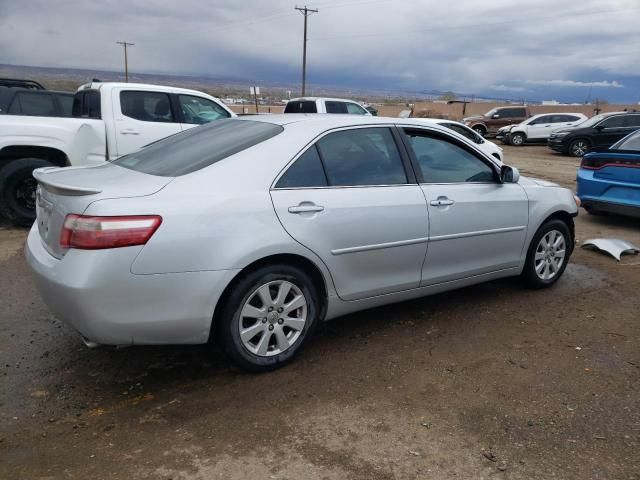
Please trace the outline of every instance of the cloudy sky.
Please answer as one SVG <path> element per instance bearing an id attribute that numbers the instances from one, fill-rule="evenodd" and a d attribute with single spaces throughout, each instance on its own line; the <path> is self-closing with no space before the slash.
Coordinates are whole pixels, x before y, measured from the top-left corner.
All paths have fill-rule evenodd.
<path id="1" fill-rule="evenodd" d="M 448 0 L 309 0 L 307 5 L 320 11 L 309 18 L 308 83 L 347 87 L 364 87 L 396 91 L 451 91 L 502 98 L 549 99 L 572 101 L 601 98 L 611 101 L 639 102 L 640 94 L 640 0 Z M 0 63 L 26 65 L 117 70 L 122 68 L 122 52 L 115 40 L 136 42 L 130 53 L 130 69 L 137 72 L 183 74 L 273 82 L 297 82 L 300 75 L 303 18 L 290 0 L 0 0 Z"/>

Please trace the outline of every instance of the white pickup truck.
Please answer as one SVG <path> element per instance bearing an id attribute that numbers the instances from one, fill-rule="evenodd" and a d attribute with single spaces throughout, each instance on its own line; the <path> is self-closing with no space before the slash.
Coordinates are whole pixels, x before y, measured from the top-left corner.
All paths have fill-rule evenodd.
<path id="1" fill-rule="evenodd" d="M 137 150 L 143 146 L 186 129 L 217 119 L 236 116 L 220 100 L 201 92 L 178 88 L 145 84 L 94 82 L 81 86 L 73 98 L 73 118 L 62 118 L 0 114 L 0 213 L 18 225 L 30 225 L 35 217 L 35 195 L 36 183 L 32 176 L 33 169 L 48 166 L 77 166 L 97 164 L 114 159 Z"/>

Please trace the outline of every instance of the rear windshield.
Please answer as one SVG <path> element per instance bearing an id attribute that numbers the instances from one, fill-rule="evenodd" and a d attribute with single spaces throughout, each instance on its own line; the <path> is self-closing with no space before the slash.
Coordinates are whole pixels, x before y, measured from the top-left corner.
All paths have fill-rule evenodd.
<path id="1" fill-rule="evenodd" d="M 263 122 L 237 119 L 221 119 L 186 131 L 155 142 L 137 152 L 121 157 L 113 162 L 122 167 L 157 176 L 173 177 L 187 174 L 199 170 L 230 156 L 276 136 L 284 130 L 281 126 Z"/>
<path id="2" fill-rule="evenodd" d="M 297 101 L 290 101 L 285 105 L 284 113 L 317 113 L 316 101 Z"/>

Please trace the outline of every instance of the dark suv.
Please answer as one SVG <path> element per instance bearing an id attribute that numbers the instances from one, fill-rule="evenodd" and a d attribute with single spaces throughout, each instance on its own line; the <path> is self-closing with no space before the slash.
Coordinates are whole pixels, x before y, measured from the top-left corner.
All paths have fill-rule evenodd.
<path id="1" fill-rule="evenodd" d="M 605 150 L 630 133 L 640 128 L 640 112 L 614 112 L 597 115 L 574 127 L 558 129 L 552 132 L 548 140 L 548 147 L 555 151 L 577 157 L 581 157 L 591 150 Z"/>
<path id="2" fill-rule="evenodd" d="M 73 93 L 69 92 L 59 92 L 47 90 L 16 88 L 12 87 L 0 86 L 0 114 L 37 116 L 60 117 L 72 117 Z"/>

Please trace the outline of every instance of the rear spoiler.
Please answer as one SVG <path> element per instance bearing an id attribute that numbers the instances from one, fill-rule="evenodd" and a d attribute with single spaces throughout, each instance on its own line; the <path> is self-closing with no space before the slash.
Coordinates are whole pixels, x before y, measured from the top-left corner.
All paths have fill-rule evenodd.
<path id="1" fill-rule="evenodd" d="M 37 180 L 39 184 L 47 190 L 53 193 L 70 196 L 81 196 L 98 194 L 102 192 L 102 190 L 93 188 L 74 185 L 70 185 L 55 181 L 55 179 L 51 174 L 56 171 L 61 170 L 60 167 L 44 167 L 33 170 L 33 177 Z M 65 170 L 66 171 L 70 170 L 68 166 Z"/>

